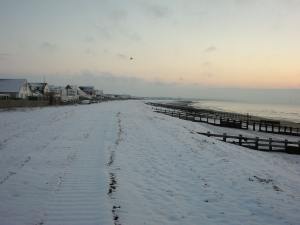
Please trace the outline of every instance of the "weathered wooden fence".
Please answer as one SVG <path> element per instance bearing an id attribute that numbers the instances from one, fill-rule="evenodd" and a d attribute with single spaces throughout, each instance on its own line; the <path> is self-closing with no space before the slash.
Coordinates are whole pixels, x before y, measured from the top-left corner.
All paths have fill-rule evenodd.
<path id="1" fill-rule="evenodd" d="M 208 132 L 197 132 L 198 134 L 205 135 L 209 137 L 214 137 L 225 142 L 242 146 L 248 148 L 264 151 L 271 151 L 284 152 L 294 154 L 300 154 L 300 141 L 296 142 L 297 141 L 280 140 L 276 140 L 271 138 L 267 139 L 256 137 L 255 138 L 251 137 L 246 137 L 242 135 L 237 136 L 229 135 L 225 133 L 221 134 L 215 134 Z"/>
<path id="2" fill-rule="evenodd" d="M 256 131 L 269 133 L 289 135 L 296 136 L 300 136 L 300 127 L 282 126 L 279 121 L 256 119 L 256 120 L 248 116 L 237 114 L 218 112 L 207 110 L 198 110 L 193 108 L 170 105 L 163 104 L 157 103 L 148 103 L 149 105 L 154 106 L 154 110 L 159 113 L 161 113 L 182 119 L 188 120 L 196 122 L 203 122 L 217 126 L 228 127 L 232 128 L 252 130 Z"/>

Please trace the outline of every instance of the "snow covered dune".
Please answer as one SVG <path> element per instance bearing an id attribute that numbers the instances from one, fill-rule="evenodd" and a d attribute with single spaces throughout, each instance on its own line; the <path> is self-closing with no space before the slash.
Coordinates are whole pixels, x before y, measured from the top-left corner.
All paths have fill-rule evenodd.
<path id="1" fill-rule="evenodd" d="M 281 153 L 268 153 L 255 151 L 224 143 L 195 133 L 195 131 L 208 131 L 210 126 L 181 120 L 152 112 L 150 107 L 139 101 L 123 101 L 81 106 L 52 107 L 20 111 L 0 112 L 0 225 L 38 224 L 107 225 L 176 224 L 180 225 L 205 224 L 300 224 L 300 157 Z"/>

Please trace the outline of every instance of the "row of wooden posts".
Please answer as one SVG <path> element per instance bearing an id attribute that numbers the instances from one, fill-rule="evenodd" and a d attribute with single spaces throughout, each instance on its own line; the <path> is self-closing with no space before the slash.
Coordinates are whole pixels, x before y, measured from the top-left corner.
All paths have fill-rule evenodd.
<path id="1" fill-rule="evenodd" d="M 267 139 L 265 139 L 257 137 L 253 138 L 254 137 L 246 137 L 242 135 L 235 136 L 233 135 L 229 135 L 225 133 L 221 134 L 215 134 L 208 132 L 197 132 L 198 134 L 205 135 L 209 137 L 214 137 L 218 138 L 223 141 L 226 142 L 257 150 L 266 151 L 270 151 L 285 152 L 293 154 L 300 154 L 300 141 L 296 142 L 297 141 L 288 141 L 287 139 L 283 140 L 276 140 L 271 138 Z"/>
<path id="2" fill-rule="evenodd" d="M 227 116 L 221 116 L 217 113 L 211 110 L 211 113 L 194 110 L 192 112 L 191 110 L 177 109 L 179 107 L 170 105 L 155 103 L 150 103 L 150 105 L 155 106 L 154 110 L 161 113 L 167 114 L 171 116 L 193 121 L 198 122 L 203 122 L 211 124 L 217 126 L 227 127 L 240 129 L 244 129 L 256 131 L 263 132 L 278 134 L 290 135 L 295 136 L 300 136 L 300 131 L 299 127 L 281 126 L 279 121 L 257 120 L 252 119 L 248 118 L 249 119 L 243 119 L 244 117 L 237 118 L 236 114 L 232 114 L 236 116 L 232 119 L 229 112 Z"/>
<path id="3" fill-rule="evenodd" d="M 209 137 L 215 137 L 225 142 L 242 146 L 247 148 L 264 151 L 271 151 L 284 152 L 294 154 L 300 154 L 300 140 L 298 141 L 280 140 L 273 139 L 271 138 L 267 139 L 256 137 L 248 137 L 241 135 L 236 136 L 232 135 L 229 135 L 225 133 L 221 134 L 215 134 L 208 132 L 200 133 L 202 132 L 197 132 L 198 134 L 205 135 Z M 155 112 L 161 113 L 182 119 L 195 121 L 198 122 L 203 122 L 211 124 L 220 126 L 215 118 L 211 119 L 207 117 L 201 117 L 195 120 L 196 117 L 181 112 L 159 108 L 155 108 Z M 201 119 L 204 118 L 204 120 Z"/>

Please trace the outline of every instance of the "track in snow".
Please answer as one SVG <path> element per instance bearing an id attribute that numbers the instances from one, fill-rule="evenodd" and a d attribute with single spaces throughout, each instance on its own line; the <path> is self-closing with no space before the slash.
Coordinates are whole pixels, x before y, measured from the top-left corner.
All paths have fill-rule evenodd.
<path id="1" fill-rule="evenodd" d="M 112 203 L 112 209 L 111 209 L 113 221 L 114 225 L 121 225 L 119 213 L 121 206 L 118 202 L 118 201 L 115 197 L 115 193 L 119 187 L 118 184 L 117 179 L 117 175 L 116 171 L 120 169 L 121 168 L 118 168 L 114 167 L 115 157 L 118 146 L 119 146 L 122 139 L 122 135 L 123 131 L 122 132 L 121 118 L 121 114 L 119 111 L 116 116 L 118 122 L 117 125 L 118 130 L 117 133 L 117 138 L 115 142 L 114 141 L 114 146 L 109 147 L 110 151 L 110 156 L 107 165 L 109 168 L 109 175 L 110 179 L 108 187 L 108 193 L 107 193 Z"/>

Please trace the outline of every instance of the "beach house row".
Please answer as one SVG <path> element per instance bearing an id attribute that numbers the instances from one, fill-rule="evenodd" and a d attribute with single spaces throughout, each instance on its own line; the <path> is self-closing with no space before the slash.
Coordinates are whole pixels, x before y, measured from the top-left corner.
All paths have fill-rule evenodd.
<path id="1" fill-rule="evenodd" d="M 54 98 L 58 99 L 62 102 L 77 102 L 81 100 L 85 100 L 100 99 L 103 94 L 103 91 L 95 90 L 93 86 L 81 86 L 79 87 L 74 85 L 60 86 L 48 85 L 48 83 L 30 83 L 25 79 L 0 79 L 0 99 L 17 99 L 40 98 Z"/>

